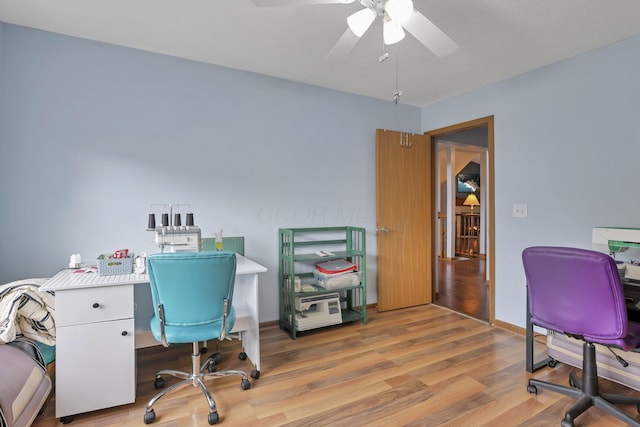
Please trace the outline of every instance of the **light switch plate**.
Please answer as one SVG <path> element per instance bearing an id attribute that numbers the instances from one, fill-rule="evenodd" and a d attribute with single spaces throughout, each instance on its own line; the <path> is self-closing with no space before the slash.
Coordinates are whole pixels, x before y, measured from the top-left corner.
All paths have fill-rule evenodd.
<path id="1" fill-rule="evenodd" d="M 527 205 L 525 204 L 514 204 L 513 207 L 513 217 L 518 218 L 525 218 L 528 216 L 527 209 Z"/>

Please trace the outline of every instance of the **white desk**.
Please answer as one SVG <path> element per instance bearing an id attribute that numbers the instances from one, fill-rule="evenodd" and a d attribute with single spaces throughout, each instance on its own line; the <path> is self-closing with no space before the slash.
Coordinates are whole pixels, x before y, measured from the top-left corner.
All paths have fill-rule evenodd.
<path id="1" fill-rule="evenodd" d="M 69 423 L 75 414 L 134 402 L 136 381 L 134 305 L 134 285 L 150 283 L 147 274 L 133 274 L 102 276 L 95 273 L 79 273 L 75 270 L 64 269 L 46 282 L 40 289 L 55 291 L 56 311 L 56 416 Z M 243 349 L 259 373 L 260 369 L 259 319 L 258 300 L 258 274 L 267 271 L 265 267 L 241 255 L 237 255 L 237 262 L 233 304 L 236 311 L 236 322 L 232 331 L 240 333 Z"/>

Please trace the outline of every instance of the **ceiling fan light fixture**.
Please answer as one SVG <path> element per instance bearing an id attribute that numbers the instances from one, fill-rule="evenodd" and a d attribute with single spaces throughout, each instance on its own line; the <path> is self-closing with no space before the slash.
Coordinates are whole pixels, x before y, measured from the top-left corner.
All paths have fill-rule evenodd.
<path id="1" fill-rule="evenodd" d="M 383 37 L 385 45 L 391 45 L 399 42 L 405 37 L 405 33 L 401 26 L 396 22 L 392 20 L 385 20 L 383 27 Z"/>
<path id="2" fill-rule="evenodd" d="M 388 0 L 385 4 L 384 8 L 387 15 L 394 21 L 401 23 L 405 21 L 410 17 L 413 12 L 413 4 L 412 0 Z"/>
<path id="3" fill-rule="evenodd" d="M 357 37 L 361 37 L 367 30 L 376 18 L 376 14 L 371 8 L 366 8 L 354 13 L 347 18 L 348 25 L 351 30 Z"/>

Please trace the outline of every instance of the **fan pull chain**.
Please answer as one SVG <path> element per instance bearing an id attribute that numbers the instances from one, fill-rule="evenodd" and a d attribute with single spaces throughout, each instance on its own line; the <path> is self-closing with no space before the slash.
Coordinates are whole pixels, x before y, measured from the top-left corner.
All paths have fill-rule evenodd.
<path id="1" fill-rule="evenodd" d="M 395 56 L 395 91 L 393 96 L 394 100 L 394 103 L 397 105 L 399 101 L 403 91 L 398 89 L 398 54 L 396 51 Z"/>

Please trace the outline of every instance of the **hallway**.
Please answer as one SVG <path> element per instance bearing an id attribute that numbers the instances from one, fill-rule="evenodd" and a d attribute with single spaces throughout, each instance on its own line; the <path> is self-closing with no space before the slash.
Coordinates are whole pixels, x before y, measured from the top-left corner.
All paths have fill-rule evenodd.
<path id="1" fill-rule="evenodd" d="M 485 280 L 486 259 L 479 257 L 473 258 L 460 258 L 450 261 L 438 260 L 438 293 L 436 297 L 435 304 L 488 323 L 489 319 L 489 287 Z"/>

